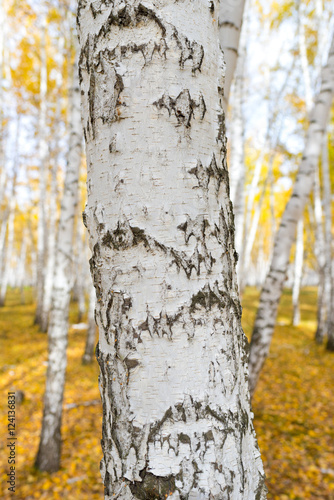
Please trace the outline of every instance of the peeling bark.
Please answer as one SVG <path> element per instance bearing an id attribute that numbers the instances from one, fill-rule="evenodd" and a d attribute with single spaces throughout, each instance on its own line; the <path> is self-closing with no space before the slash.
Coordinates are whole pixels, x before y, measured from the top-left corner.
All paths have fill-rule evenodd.
<path id="1" fill-rule="evenodd" d="M 262 366 L 268 354 L 276 320 L 278 306 L 282 291 L 289 262 L 290 252 L 295 234 L 297 223 L 301 216 L 313 186 L 314 178 L 314 173 L 317 167 L 328 120 L 334 91 L 334 38 L 332 40 L 327 63 L 322 70 L 320 91 L 315 101 L 310 118 L 310 122 L 305 142 L 304 154 L 300 164 L 291 197 L 285 209 L 280 226 L 276 234 L 270 269 L 262 289 L 259 306 L 251 340 L 249 364 L 250 376 L 250 391 L 254 392 Z"/>
<path id="2" fill-rule="evenodd" d="M 81 46 L 80 73 L 88 168 L 88 200 L 83 220 L 88 229 L 92 256 L 90 263 L 97 298 L 96 309 L 99 337 L 96 353 L 100 368 L 99 380 L 103 411 L 101 472 L 105 487 L 105 499 L 191 499 L 264 499 L 266 495 L 262 465 L 252 424 L 247 384 L 246 341 L 240 325 L 241 309 L 237 289 L 232 208 L 229 196 L 221 75 L 223 65 L 214 13 L 218 7 L 215 2 L 165 1 L 158 5 L 130 0 L 122 3 L 80 1 L 78 11 L 78 24 Z"/>

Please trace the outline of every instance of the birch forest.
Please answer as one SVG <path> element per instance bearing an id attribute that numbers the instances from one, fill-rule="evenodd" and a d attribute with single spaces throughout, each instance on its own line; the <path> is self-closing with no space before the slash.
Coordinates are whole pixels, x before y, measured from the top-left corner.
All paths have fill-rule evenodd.
<path id="1" fill-rule="evenodd" d="M 334 0 L 0 0 L 0 382 L 1 386 L 0 499 L 133 500 L 334 500 L 334 210 Z"/>

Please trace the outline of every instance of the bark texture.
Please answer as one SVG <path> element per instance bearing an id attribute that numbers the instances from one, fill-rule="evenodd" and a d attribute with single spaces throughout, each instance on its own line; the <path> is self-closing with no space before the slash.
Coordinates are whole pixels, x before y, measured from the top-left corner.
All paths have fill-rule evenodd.
<path id="1" fill-rule="evenodd" d="M 51 472 L 59 470 L 61 446 L 61 425 L 63 394 L 67 359 L 66 353 L 68 334 L 68 317 L 71 289 L 73 284 L 72 253 L 74 230 L 74 219 L 77 207 L 79 169 L 81 161 L 81 148 L 82 142 L 80 110 L 80 99 L 77 68 L 74 69 L 74 82 L 71 91 L 70 131 L 69 151 L 64 185 L 64 189 L 58 232 L 54 280 L 48 331 L 49 351 L 41 438 L 35 464 L 41 470 Z"/>
<path id="2" fill-rule="evenodd" d="M 222 97 L 222 58 L 218 43 L 217 3 L 193 1 L 151 3 L 133 0 L 124 2 L 79 2 L 78 16 L 81 50 L 80 64 L 84 130 L 87 144 L 88 200 L 84 215 L 92 249 L 91 269 L 97 297 L 96 317 L 99 328 L 99 341 L 96 353 L 100 368 L 100 387 L 103 409 L 101 472 L 105 487 L 105 499 L 220 499 L 265 499 L 264 474 L 253 428 L 247 386 L 246 341 L 240 325 L 241 309 L 237 289 L 232 208 L 229 195 Z"/>
<path id="3" fill-rule="evenodd" d="M 305 142 L 304 153 L 299 168 L 291 197 L 285 209 L 280 226 L 276 234 L 272 259 L 270 269 L 261 292 L 260 301 L 251 341 L 249 362 L 250 378 L 250 391 L 254 392 L 262 366 L 268 354 L 276 320 L 278 306 L 282 291 L 289 262 L 291 246 L 295 237 L 297 223 L 301 216 L 313 186 L 314 178 L 314 173 L 317 167 L 332 103 L 334 87 L 334 40 L 332 40 L 327 63 L 322 70 L 320 91 L 315 100 L 310 117 L 310 122 Z"/>

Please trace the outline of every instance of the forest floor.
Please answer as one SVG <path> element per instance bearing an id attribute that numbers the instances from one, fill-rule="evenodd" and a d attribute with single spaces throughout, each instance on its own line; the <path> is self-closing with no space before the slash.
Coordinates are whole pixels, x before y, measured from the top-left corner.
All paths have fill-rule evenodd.
<path id="1" fill-rule="evenodd" d="M 0 385 L 1 389 L 0 498 L 23 500 L 35 499 L 94 500 L 103 498 L 103 488 L 99 474 L 101 422 L 101 408 L 99 404 L 83 405 L 100 399 L 97 384 L 98 369 L 96 361 L 90 366 L 80 364 L 85 342 L 85 332 L 71 328 L 69 334 L 68 363 L 66 387 L 64 400 L 62 466 L 60 471 L 51 475 L 36 471 L 33 466 L 39 440 L 47 356 L 47 338 L 33 324 L 34 313 L 31 292 L 26 290 L 26 305 L 20 305 L 20 294 L 14 291 L 9 294 L 7 304 L 0 312 Z M 323 346 L 316 345 L 313 340 L 316 323 L 316 289 L 306 288 L 301 293 L 301 324 L 297 327 L 291 327 L 292 308 L 290 291 L 286 291 L 282 299 L 271 352 L 263 371 L 253 404 L 255 426 L 267 476 L 268 499 L 293 499 L 298 500 L 311 499 L 334 500 L 334 355 L 325 351 Z M 7 440 L 8 435 L 7 400 L 7 391 L 22 390 L 25 396 L 24 401 L 16 407 L 16 451 L 17 455 L 16 472 L 16 491 L 14 495 L 8 492 L 7 477 L 9 470 Z M 250 334 L 255 315 L 259 293 L 254 289 L 247 289 L 243 299 L 243 324 L 246 334 Z M 77 323 L 77 308 L 72 304 L 70 324 Z M 80 406 L 67 407 L 74 403 Z"/>

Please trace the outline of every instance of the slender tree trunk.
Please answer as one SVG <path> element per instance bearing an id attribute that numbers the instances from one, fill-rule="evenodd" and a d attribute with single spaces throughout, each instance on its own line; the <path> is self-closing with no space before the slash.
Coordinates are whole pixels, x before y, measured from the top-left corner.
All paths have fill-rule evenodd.
<path id="1" fill-rule="evenodd" d="M 5 267 L 6 247 L 6 239 L 7 229 L 8 219 L 10 211 L 8 205 L 4 211 L 3 210 L 2 217 L 0 231 L 0 283 L 2 280 L 2 278 Z"/>
<path id="2" fill-rule="evenodd" d="M 57 225 L 57 207 L 58 185 L 57 181 L 58 165 L 58 155 L 60 139 L 60 133 L 56 132 L 55 146 L 56 152 L 55 157 L 51 169 L 51 177 L 49 203 L 48 230 L 47 241 L 47 257 L 44 281 L 43 299 L 41 309 L 41 317 L 40 326 L 42 332 L 46 332 L 48 327 L 49 316 L 54 277 L 56 245 Z M 58 53 L 61 57 L 61 61 L 56 78 L 56 86 L 60 96 L 63 83 L 62 69 L 64 44 L 64 37 L 60 35 L 58 43 Z M 58 98 L 56 106 L 56 112 L 55 114 L 56 124 L 59 125 L 61 120 L 62 104 L 62 99 Z"/>
<path id="3" fill-rule="evenodd" d="M 219 19 L 219 38 L 221 47 L 224 53 L 224 57 L 226 64 L 224 89 L 223 106 L 226 114 L 229 98 L 230 90 L 237 62 L 240 37 L 245 5 L 245 0 L 223 0 L 220 2 Z"/>
<path id="4" fill-rule="evenodd" d="M 61 425 L 63 396 L 67 359 L 66 354 L 68 334 L 68 319 L 71 289 L 73 284 L 72 252 L 74 233 L 74 220 L 77 208 L 79 171 L 81 160 L 81 149 L 82 141 L 80 111 L 80 97 L 77 79 L 77 68 L 75 65 L 70 103 L 70 119 L 69 150 L 68 159 L 57 239 L 57 245 L 54 281 L 48 332 L 49 350 L 48 365 L 44 401 L 44 409 L 41 435 L 38 453 L 36 459 L 36 466 L 43 471 L 53 472 L 59 469 L 61 449 Z"/>
<path id="5" fill-rule="evenodd" d="M 330 297 L 326 297 L 325 284 L 326 277 L 325 276 L 325 267 L 326 263 L 325 258 L 325 237 L 323 225 L 323 215 L 321 195 L 319 167 L 315 173 L 314 192 L 314 210 L 315 232 L 316 237 L 315 246 L 315 253 L 317 258 L 319 279 L 318 290 L 317 319 L 317 328 L 315 336 L 316 343 L 322 344 L 327 328 L 327 320 L 326 322 Z M 330 268 L 329 270 L 329 281 L 330 279 Z"/>
<path id="6" fill-rule="evenodd" d="M 87 240 L 83 234 L 85 229 L 83 225 L 81 220 L 77 223 L 76 236 L 76 242 L 77 250 L 75 275 L 76 273 L 76 296 L 78 303 L 78 322 L 80 323 L 85 315 L 86 309 L 86 300 L 85 293 L 87 289 L 87 260 Z"/>
<path id="7" fill-rule="evenodd" d="M 300 322 L 300 307 L 299 300 L 300 292 L 302 277 L 303 266 L 304 244 L 304 223 L 302 217 L 298 222 L 297 227 L 296 248 L 295 252 L 294 271 L 294 280 L 292 293 L 293 313 L 293 317 L 292 322 L 294 326 L 298 326 Z"/>
<path id="8" fill-rule="evenodd" d="M 95 309 L 96 295 L 94 286 L 91 284 L 89 297 L 88 320 L 88 325 L 86 341 L 85 350 L 82 360 L 83 364 L 88 364 L 92 362 L 93 357 L 96 338 L 96 328 L 95 313 Z"/>
<path id="9" fill-rule="evenodd" d="M 312 188 L 314 179 L 314 173 L 317 167 L 328 120 L 333 96 L 334 80 L 334 39 L 332 41 L 327 64 L 322 70 L 321 87 L 311 114 L 309 127 L 305 143 L 304 154 L 300 164 L 293 192 L 284 212 L 281 223 L 276 235 L 272 259 L 270 269 L 262 289 L 259 306 L 253 332 L 250 349 L 249 367 L 250 371 L 250 391 L 254 392 L 262 366 L 268 354 L 276 320 L 278 306 L 282 291 L 289 262 L 290 252 L 295 234 L 297 222 L 301 217 Z"/>
<path id="10" fill-rule="evenodd" d="M 4 307 L 7 292 L 7 288 L 11 271 L 11 262 L 14 245 L 14 225 L 16 202 L 16 196 L 17 166 L 19 159 L 18 149 L 19 125 L 17 127 L 15 146 L 16 156 L 14 159 L 14 170 L 11 191 L 9 199 L 9 204 L 7 224 L 7 243 L 5 238 L 4 241 L 3 259 L 2 263 L 3 267 L 1 275 L 0 298 L 0 307 Z M 6 236 L 6 228 L 5 232 L 4 236 Z"/>
<path id="11" fill-rule="evenodd" d="M 4 267 L 1 279 L 0 296 L 0 307 L 3 307 L 5 304 L 8 283 L 11 271 L 11 262 L 13 249 L 14 239 L 14 229 L 15 207 L 15 199 L 14 196 L 10 202 L 10 207 L 7 228 L 8 228 L 7 243 L 5 251 Z"/>
<path id="12" fill-rule="evenodd" d="M 46 100 L 47 94 L 47 70 L 46 47 L 46 19 L 43 20 L 42 35 L 41 62 L 40 85 L 40 99 L 39 122 L 39 159 L 40 163 L 39 176 L 39 192 L 38 215 L 37 242 L 37 271 L 36 294 L 36 304 L 35 323 L 41 326 L 42 317 L 44 290 L 45 267 L 46 251 L 46 219 L 45 214 L 46 198 L 47 176 L 47 161 L 48 151 L 46 122 L 47 114 L 47 104 Z"/>
<path id="13" fill-rule="evenodd" d="M 25 303 L 24 291 L 25 277 L 25 273 L 27 250 L 27 241 L 28 237 L 26 229 L 23 232 L 21 245 L 21 249 L 19 259 L 17 270 L 17 280 L 18 286 L 20 290 L 21 301 L 21 305 Z"/>
<path id="14" fill-rule="evenodd" d="M 81 46 L 81 85 L 88 168 L 88 199 L 84 217 L 89 233 L 92 252 L 91 269 L 97 296 L 96 315 L 99 331 L 97 357 L 100 367 L 100 388 L 103 407 L 102 458 L 101 471 L 105 487 L 105 499 L 174 499 L 264 499 L 266 495 L 262 465 L 253 430 L 247 385 L 246 342 L 240 323 L 241 311 L 237 288 L 232 214 L 225 157 L 224 115 L 221 106 L 222 62 L 215 19 L 217 3 L 169 2 L 145 5 L 130 0 L 99 10 L 93 1 L 79 3 L 78 22 Z"/>
<path id="15" fill-rule="evenodd" d="M 322 168 L 323 179 L 324 201 L 325 227 L 325 266 L 324 279 L 325 297 L 327 309 L 327 334 L 328 336 L 327 349 L 334 352 L 334 266 L 332 256 L 332 202 L 331 181 L 329 169 L 329 154 L 328 149 L 329 147 L 327 135 L 323 145 Z"/>
<path id="16" fill-rule="evenodd" d="M 330 307 L 328 321 L 328 336 L 326 348 L 329 352 L 330 351 L 334 352 L 334 266 L 332 262 L 332 274 L 331 278 L 332 278 L 331 288 Z"/>
<path id="17" fill-rule="evenodd" d="M 40 327 L 42 332 L 46 332 L 48 327 L 49 314 L 51 302 L 54 274 L 55 264 L 56 240 L 57 210 L 57 163 L 55 160 L 51 169 L 51 187 L 50 192 L 49 215 L 49 221 L 47 241 L 48 241 L 47 246 L 48 251 L 47 254 L 47 262 L 45 272 L 44 281 L 43 302 L 42 300 Z"/>
<path id="18" fill-rule="evenodd" d="M 232 136 L 230 162 L 229 168 L 230 184 L 230 195 L 234 210 L 235 240 L 235 244 L 236 250 L 240 259 L 243 249 L 244 219 L 245 211 L 245 180 L 244 147 L 244 128 L 243 99 L 244 87 L 243 83 L 244 77 L 244 69 L 245 47 L 241 48 L 241 55 L 238 60 L 237 65 L 233 90 L 233 116 L 231 124 L 231 132 Z"/>
<path id="19" fill-rule="evenodd" d="M 6 19 L 6 15 L 3 3 L 3 0 L 0 0 L 0 170 L 0 204 L 2 203 L 5 192 L 7 181 L 7 175 L 5 165 L 5 149 L 4 142 L 5 144 L 4 123 L 4 80 L 3 76 L 4 72 L 4 43 L 5 35 Z"/>

